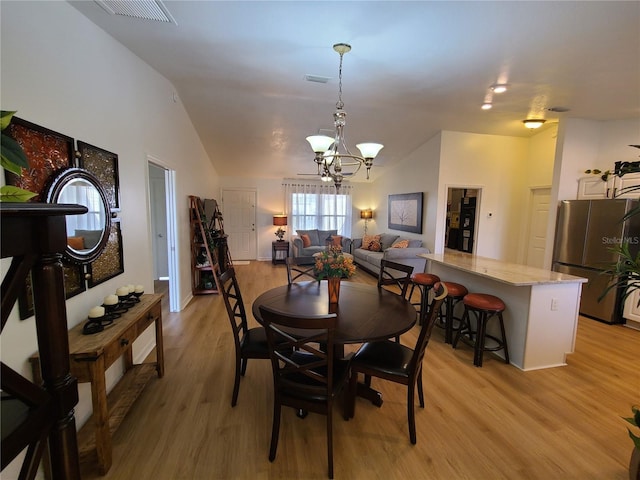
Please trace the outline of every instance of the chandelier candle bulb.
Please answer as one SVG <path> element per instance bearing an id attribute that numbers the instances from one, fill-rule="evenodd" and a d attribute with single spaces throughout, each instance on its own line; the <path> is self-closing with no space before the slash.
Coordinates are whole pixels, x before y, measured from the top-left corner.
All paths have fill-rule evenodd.
<path id="1" fill-rule="evenodd" d="M 118 304 L 119 300 L 117 295 L 111 294 L 103 298 L 103 304 L 109 306 Z"/>
<path id="2" fill-rule="evenodd" d="M 105 313 L 105 311 L 104 307 L 100 306 L 93 306 L 89 311 L 88 318 L 99 318 L 104 317 Z"/>

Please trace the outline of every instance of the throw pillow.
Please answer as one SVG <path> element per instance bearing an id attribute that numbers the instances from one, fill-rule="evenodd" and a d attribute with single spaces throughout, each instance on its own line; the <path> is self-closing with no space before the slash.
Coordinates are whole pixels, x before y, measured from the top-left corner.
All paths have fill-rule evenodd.
<path id="1" fill-rule="evenodd" d="M 302 240 L 303 244 L 303 248 L 306 248 L 312 245 L 311 244 L 310 236 L 306 234 L 299 235 Z"/>
<path id="2" fill-rule="evenodd" d="M 382 251 L 382 247 L 380 242 L 376 240 L 374 240 L 370 242 L 368 246 L 368 250 L 374 252 L 378 252 Z"/>
<path id="3" fill-rule="evenodd" d="M 379 241 L 380 239 L 379 235 L 364 235 L 363 238 L 362 243 L 363 247 L 361 248 L 366 248 L 366 246 L 368 246 L 370 242 L 375 241 L 373 240 Z"/>
<path id="4" fill-rule="evenodd" d="M 408 248 L 409 242 L 409 240 L 405 239 L 403 240 L 399 240 L 393 244 L 391 248 Z"/>
<path id="5" fill-rule="evenodd" d="M 332 246 L 339 247 L 341 248 L 342 246 L 342 242 L 343 236 L 339 235 L 333 235 L 331 236 L 332 240 Z"/>
<path id="6" fill-rule="evenodd" d="M 68 237 L 68 241 L 67 243 L 69 247 L 75 250 L 82 250 L 85 248 L 84 245 L 84 238 L 79 236 L 74 236 L 76 237 Z"/>

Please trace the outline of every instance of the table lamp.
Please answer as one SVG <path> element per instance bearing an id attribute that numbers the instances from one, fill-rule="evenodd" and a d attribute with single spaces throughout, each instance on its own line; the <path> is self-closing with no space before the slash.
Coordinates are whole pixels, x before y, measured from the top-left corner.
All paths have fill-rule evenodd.
<path id="1" fill-rule="evenodd" d="M 285 215 L 274 215 L 273 218 L 273 224 L 274 226 L 278 226 L 278 228 L 275 233 L 275 234 L 278 238 L 277 242 L 278 241 L 283 241 L 283 237 L 286 231 L 281 227 L 283 226 L 287 226 L 287 216 Z"/>

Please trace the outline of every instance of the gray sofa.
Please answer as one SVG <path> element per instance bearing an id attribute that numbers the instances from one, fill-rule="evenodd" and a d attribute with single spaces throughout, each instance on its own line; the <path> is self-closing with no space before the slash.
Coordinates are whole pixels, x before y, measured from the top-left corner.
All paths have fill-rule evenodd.
<path id="1" fill-rule="evenodd" d="M 292 250 L 293 256 L 299 263 L 307 261 L 312 262 L 312 258 L 313 254 L 325 250 L 327 246 L 327 238 L 337 234 L 337 230 L 323 230 L 314 229 L 310 230 L 296 230 L 297 235 L 292 237 Z M 342 248 L 344 252 L 350 252 L 351 248 L 351 239 L 343 236 L 341 242 Z M 300 235 L 308 235 L 311 242 L 311 245 L 304 247 L 303 241 Z"/>
<path id="2" fill-rule="evenodd" d="M 426 265 L 426 259 L 417 257 L 418 254 L 430 253 L 429 249 L 422 246 L 422 241 L 418 239 L 410 240 L 407 248 L 393 248 L 392 245 L 397 242 L 406 239 L 394 234 L 384 233 L 380 235 L 380 242 L 382 251 L 378 252 L 370 251 L 362 248 L 362 238 L 351 240 L 351 252 L 354 257 L 354 263 L 370 273 L 377 276 L 380 268 L 380 262 L 382 258 L 398 263 L 414 266 L 414 272 L 424 272 Z"/>

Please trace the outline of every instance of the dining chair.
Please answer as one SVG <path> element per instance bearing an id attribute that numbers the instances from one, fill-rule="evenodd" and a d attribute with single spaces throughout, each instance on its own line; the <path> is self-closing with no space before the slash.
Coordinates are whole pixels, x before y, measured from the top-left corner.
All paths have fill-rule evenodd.
<path id="1" fill-rule="evenodd" d="M 387 285 L 397 286 L 400 291 L 399 294 L 405 299 L 411 282 L 410 280 L 414 267 L 409 265 L 402 264 L 383 259 L 381 259 L 377 285 L 380 287 Z"/>
<path id="2" fill-rule="evenodd" d="M 227 313 L 231 324 L 235 347 L 235 373 L 234 386 L 231 403 L 232 407 L 236 406 L 240 384 L 240 377 L 245 375 L 248 359 L 269 359 L 269 354 L 266 337 L 266 333 L 263 327 L 248 328 L 247 317 L 235 271 L 233 267 L 228 267 L 219 277 L 219 283 Z"/>
<path id="3" fill-rule="evenodd" d="M 414 400 L 416 383 L 420 406 L 424 409 L 424 402 L 422 378 L 423 359 L 435 322 L 438 317 L 441 306 L 448 293 L 445 284 L 437 283 L 434 287 L 434 297 L 429 308 L 428 313 L 421 326 L 417 341 L 413 349 L 396 342 L 388 340 L 363 343 L 351 360 L 351 372 L 349 388 L 349 416 L 353 417 L 355 413 L 355 402 L 358 378 L 359 373 L 372 377 L 376 377 L 407 386 L 407 410 L 410 440 L 412 444 L 416 444 L 415 409 Z"/>
<path id="4" fill-rule="evenodd" d="M 349 360 L 334 356 L 334 333 L 337 322 L 337 314 L 313 316 L 292 316 L 261 305 L 260 314 L 266 329 L 267 339 L 273 374 L 274 394 L 274 408 L 269 460 L 274 462 L 278 444 L 282 405 L 301 411 L 326 414 L 328 471 L 329 478 L 333 478 L 333 439 L 332 430 L 334 401 L 348 383 L 349 371 Z M 344 419 L 349 420 L 348 403 L 345 398 L 344 407 Z M 319 344 L 323 345 L 321 350 Z"/>
<path id="5" fill-rule="evenodd" d="M 317 280 L 314 271 L 315 263 L 308 264 L 310 263 L 301 262 L 294 257 L 287 257 L 286 260 L 287 274 L 288 284 L 290 285 L 297 280 L 301 278 L 304 280 Z M 308 257 L 299 257 L 302 258 L 310 258 Z"/>
<path id="6" fill-rule="evenodd" d="M 380 265 L 377 284 L 379 289 L 383 286 L 393 286 L 398 288 L 399 292 L 394 289 L 393 292 L 398 294 L 406 299 L 409 286 L 411 283 L 411 277 L 414 267 L 409 265 L 402 264 L 383 259 L 382 258 Z M 398 343 L 400 341 L 400 337 L 396 335 L 395 339 Z"/>

